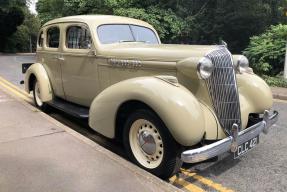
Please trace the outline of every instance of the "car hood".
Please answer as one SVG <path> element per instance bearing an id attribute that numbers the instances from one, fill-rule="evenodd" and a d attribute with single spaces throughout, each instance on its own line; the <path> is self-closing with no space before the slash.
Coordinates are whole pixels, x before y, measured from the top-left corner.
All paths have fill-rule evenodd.
<path id="1" fill-rule="evenodd" d="M 133 43 L 115 43 L 117 44 L 102 45 L 102 49 L 98 54 L 102 56 L 129 59 L 147 60 L 154 61 L 163 61 L 176 62 L 186 58 L 193 57 L 201 57 L 212 50 L 217 49 L 219 45 L 206 46 L 208 45 L 187 45 L 165 44 L 157 44 Z"/>

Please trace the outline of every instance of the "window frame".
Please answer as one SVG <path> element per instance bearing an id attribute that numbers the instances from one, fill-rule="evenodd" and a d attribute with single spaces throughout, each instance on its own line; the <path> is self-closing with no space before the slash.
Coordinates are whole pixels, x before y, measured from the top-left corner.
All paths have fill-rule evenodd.
<path id="1" fill-rule="evenodd" d="M 46 37 L 45 41 L 44 45 L 45 43 L 45 48 L 52 50 L 59 50 L 61 46 L 61 29 L 59 25 L 52 25 L 48 27 L 47 28 L 45 31 Z M 48 41 L 48 31 L 53 28 L 58 28 L 59 32 L 59 43 L 58 47 L 50 47 Z"/>
<path id="2" fill-rule="evenodd" d="M 135 26 L 142 27 L 148 29 L 155 35 L 157 42 L 157 44 L 161 44 L 161 42 L 157 33 L 155 30 L 146 26 L 134 24 L 128 23 L 105 23 L 107 24 L 102 24 L 97 26 L 96 30 L 97 38 L 100 44 L 103 45 L 115 44 L 117 42 L 111 43 L 102 43 L 100 37 L 99 39 L 99 35 L 98 31 L 99 27 L 106 25 L 128 25 L 131 31 L 133 38 L 135 38 L 133 30 L 132 31 L 131 26 Z"/>
<path id="3" fill-rule="evenodd" d="M 93 49 L 94 45 L 93 44 L 93 39 L 91 31 L 87 24 L 83 23 L 68 23 L 65 27 L 64 31 L 63 46 L 63 50 L 67 52 L 88 52 Z M 90 41 L 91 45 L 91 48 L 82 49 L 80 48 L 70 48 L 66 45 L 68 45 L 67 33 L 69 29 L 70 28 L 72 27 L 80 27 L 86 29 L 90 33 L 91 43 Z"/>
<path id="4" fill-rule="evenodd" d="M 45 30 L 41 29 L 38 34 L 37 39 L 37 48 L 38 48 L 42 49 L 44 46 L 45 39 L 44 38 L 44 31 Z M 40 43 L 39 39 L 40 41 L 40 37 L 42 41 L 42 45 L 40 47 Z"/>

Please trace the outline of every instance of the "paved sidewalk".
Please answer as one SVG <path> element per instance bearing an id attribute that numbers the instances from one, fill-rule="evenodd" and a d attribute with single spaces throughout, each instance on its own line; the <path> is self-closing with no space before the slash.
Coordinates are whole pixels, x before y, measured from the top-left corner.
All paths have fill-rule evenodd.
<path id="1" fill-rule="evenodd" d="M 32 106 L 9 95 L 3 91 L 0 86 L 0 192 L 64 192 L 84 192 L 88 191 L 105 192 L 126 192 L 130 191 L 135 192 L 153 191 L 157 192 L 162 191 L 177 191 L 177 189 L 171 185 L 142 170 L 125 160 L 102 147 L 77 133 L 36 109 Z"/>
<path id="2" fill-rule="evenodd" d="M 272 92 L 273 94 L 273 98 L 277 99 L 286 100 L 287 100 L 287 88 L 275 87 L 271 87 Z"/>

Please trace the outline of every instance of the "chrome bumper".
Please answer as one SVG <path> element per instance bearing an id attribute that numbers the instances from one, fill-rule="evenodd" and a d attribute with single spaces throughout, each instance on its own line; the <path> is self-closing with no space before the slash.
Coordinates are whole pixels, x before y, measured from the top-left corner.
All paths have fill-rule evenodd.
<path id="1" fill-rule="evenodd" d="M 182 161 L 188 163 L 194 163 L 203 161 L 219 155 L 229 151 L 233 152 L 236 151 L 238 145 L 240 145 L 249 140 L 257 136 L 262 132 L 266 134 L 268 133 L 268 129 L 278 120 L 278 111 L 274 111 L 271 115 L 270 112 L 266 110 L 264 113 L 263 120 L 256 124 L 252 126 L 247 128 L 240 132 L 238 132 L 238 127 L 235 123 L 232 129 L 232 135 L 226 138 L 205 146 L 195 149 L 189 150 L 182 152 L 181 157 Z"/>

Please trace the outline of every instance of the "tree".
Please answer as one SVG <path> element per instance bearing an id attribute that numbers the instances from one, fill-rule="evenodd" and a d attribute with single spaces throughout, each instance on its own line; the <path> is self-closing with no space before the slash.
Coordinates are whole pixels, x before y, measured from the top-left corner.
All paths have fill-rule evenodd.
<path id="1" fill-rule="evenodd" d="M 61 17 L 64 16 L 63 5 L 64 7 L 64 0 L 39 0 L 36 5 L 37 10 L 39 18 L 42 23 L 42 24 L 46 22 L 55 18 Z M 75 13 L 76 15 L 76 12 Z"/>
<path id="2" fill-rule="evenodd" d="M 218 43 L 221 38 L 228 43 L 228 47 L 232 52 L 239 53 L 248 45 L 250 37 L 261 33 L 272 24 L 276 24 L 280 21 L 278 17 L 273 17 L 274 13 L 272 11 L 273 0 L 213 0 L 198 2 L 200 1 L 192 0 L 187 9 L 191 12 L 193 17 L 193 23 L 190 23 L 196 28 L 192 33 L 193 41 L 196 43 L 211 44 Z M 276 15 L 279 11 L 278 8 L 279 4 L 276 4 Z M 283 0 L 275 0 L 279 2 Z"/>
<path id="3" fill-rule="evenodd" d="M 5 49 L 6 52 L 30 52 L 31 50 L 34 51 L 36 50 L 36 45 L 38 32 L 41 25 L 39 20 L 38 17 L 30 13 L 28 9 L 25 9 L 25 17 L 24 21 L 21 25 L 17 27 L 17 31 L 11 36 L 7 39 L 7 41 Z"/>
<path id="4" fill-rule="evenodd" d="M 24 11 L 23 9 L 26 5 L 26 1 L 22 0 L 4 0 L 0 1 L 0 26 L 2 26 L 0 32 L 0 40 L 1 42 L 0 47 L 0 51 L 4 51 L 8 38 L 16 32 L 18 26 L 21 25 L 24 20 Z"/>
<path id="5" fill-rule="evenodd" d="M 98 0 L 39 0 L 37 6 L 38 13 L 42 23 L 54 18 L 71 15 L 88 14 L 105 14 L 118 15 L 136 18 L 149 22 L 157 29 L 161 38 L 163 43 L 210 44 L 216 44 L 222 39 L 228 43 L 229 48 L 232 52 L 239 53 L 248 45 L 251 36 L 260 34 L 272 24 L 274 25 L 284 21 L 282 14 L 282 10 L 287 0 L 194 0 Z"/>

